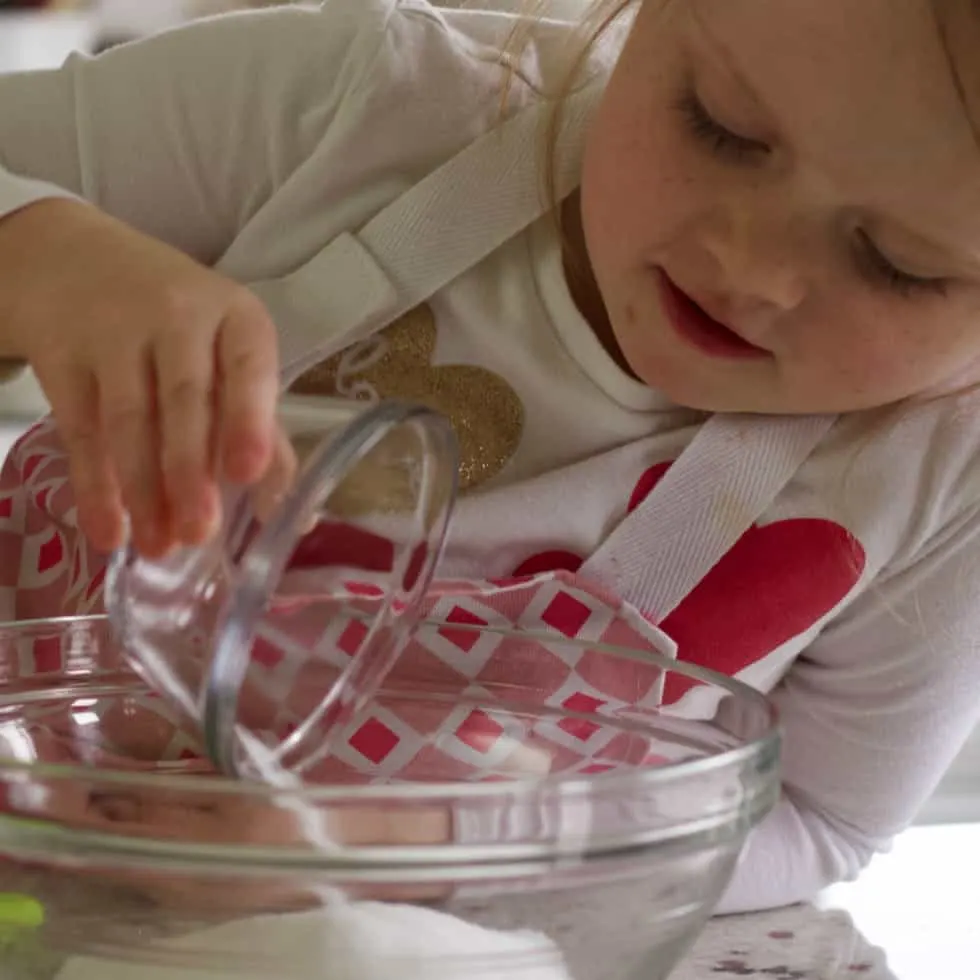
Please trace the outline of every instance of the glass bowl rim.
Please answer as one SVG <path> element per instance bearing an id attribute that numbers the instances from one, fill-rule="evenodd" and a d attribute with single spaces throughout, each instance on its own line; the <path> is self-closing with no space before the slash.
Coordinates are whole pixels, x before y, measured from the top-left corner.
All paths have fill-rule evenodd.
<path id="1" fill-rule="evenodd" d="M 326 786 L 273 787 L 257 781 L 234 780 L 222 775 L 181 775 L 96 769 L 82 765 L 35 763 L 0 759 L 0 784 L 7 781 L 7 773 L 30 774 L 59 782 L 74 779 L 90 783 L 126 787 L 256 799 L 266 797 L 298 797 L 311 804 L 354 804 L 384 800 L 406 804 L 529 796 L 560 788 L 563 796 L 592 795 L 600 786 L 604 793 L 629 788 L 631 794 L 641 788 L 664 787 L 778 753 L 782 735 L 778 712 L 769 697 L 743 682 L 695 664 L 673 660 L 653 651 L 635 651 L 625 647 L 553 636 L 550 641 L 587 647 L 600 653 L 647 663 L 723 690 L 762 711 L 767 721 L 764 733 L 735 747 L 704 758 L 658 766 L 588 774 L 557 774 L 470 783 L 457 781 L 403 782 L 384 784 L 337 784 Z M 109 620 L 105 613 L 0 622 L 0 640 L 15 634 L 53 632 L 76 626 L 108 626 Z M 0 682 L 0 707 L 4 706 L 4 685 Z M 382 686 L 381 694 L 394 692 Z"/>

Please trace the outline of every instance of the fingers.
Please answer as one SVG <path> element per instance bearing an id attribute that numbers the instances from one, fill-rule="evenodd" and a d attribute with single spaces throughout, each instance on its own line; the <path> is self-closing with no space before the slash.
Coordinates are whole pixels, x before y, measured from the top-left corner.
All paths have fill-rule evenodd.
<path id="1" fill-rule="evenodd" d="M 115 305 L 100 304 L 76 332 L 58 345 L 47 343 L 38 329 L 30 359 L 50 401 L 70 457 L 72 480 L 83 530 L 101 551 L 121 545 L 128 511 L 133 546 L 149 557 L 159 556 L 176 544 L 197 545 L 220 527 L 220 480 L 251 486 L 264 476 L 275 455 L 277 469 L 268 484 L 271 494 L 281 493 L 296 471 L 290 453 L 275 441 L 279 378 L 276 330 L 259 300 L 247 290 L 154 246 L 143 259 L 143 287 L 127 295 L 125 278 Z"/>
<path id="2" fill-rule="evenodd" d="M 220 387 L 219 415 L 220 419 L 219 448 L 223 474 L 233 482 L 250 485 L 262 477 L 270 463 L 275 446 L 275 417 L 279 385 L 278 349 L 275 328 L 261 304 L 250 294 L 244 292 L 225 319 L 216 342 L 216 364 Z"/>
<path id="3" fill-rule="evenodd" d="M 81 434 L 70 451 L 70 479 L 75 489 L 79 526 L 98 550 L 107 553 L 123 545 L 126 532 L 126 517 L 120 489 L 109 454 L 108 446 L 100 428 L 90 436 Z"/>
<path id="4" fill-rule="evenodd" d="M 98 550 L 108 552 L 120 546 L 124 538 L 125 516 L 121 495 L 99 413 L 99 397 L 95 378 L 85 371 L 63 370 L 47 387 L 53 394 L 51 404 L 69 458 L 70 476 L 75 495 L 79 525 Z"/>
<path id="5" fill-rule="evenodd" d="M 218 330 L 186 323 L 161 334 L 152 356 L 156 375 L 157 418 L 165 510 L 169 518 L 170 543 L 192 545 L 201 543 L 216 531 L 221 519 L 219 477 L 248 485 L 264 475 L 273 457 L 275 408 L 278 394 L 278 366 L 276 333 L 263 307 L 252 295 L 243 290 L 232 294 Z M 279 479 L 291 479 L 288 461 L 280 452 Z"/>
<path id="6" fill-rule="evenodd" d="M 213 457 L 214 435 L 213 415 L 215 403 L 213 345 L 208 332 L 202 331 L 195 337 L 181 333 L 166 335 L 159 343 L 155 359 L 157 414 L 163 487 L 170 524 L 169 529 L 176 541 L 187 545 L 200 543 L 213 533 L 220 519 L 220 504 Z"/>
<path id="7" fill-rule="evenodd" d="M 345 846 L 375 846 L 392 845 L 409 846 L 446 844 L 452 840 L 452 815 L 448 806 L 420 805 L 412 808 L 400 808 L 394 812 L 387 808 L 376 806 L 337 807 L 330 814 L 330 832 L 334 841 Z"/>
<path id="8" fill-rule="evenodd" d="M 138 349 L 122 355 L 112 370 L 106 370 L 101 378 L 100 401 L 100 417 L 124 504 L 130 518 L 132 541 L 137 550 L 151 557 L 160 555 L 170 547 L 169 516 L 163 491 L 153 374 L 149 351 Z"/>

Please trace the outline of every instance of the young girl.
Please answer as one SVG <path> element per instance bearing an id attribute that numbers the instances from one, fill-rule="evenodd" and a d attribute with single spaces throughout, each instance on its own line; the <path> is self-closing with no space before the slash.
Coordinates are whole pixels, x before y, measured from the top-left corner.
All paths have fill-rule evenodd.
<path id="1" fill-rule="evenodd" d="M 279 360 L 313 329 L 334 354 L 299 380 L 301 393 L 420 399 L 448 414 L 461 438 L 463 495 L 445 557 L 446 574 L 485 578 L 580 566 L 655 487 L 718 413 L 742 413 L 745 433 L 765 433 L 784 416 L 839 416 L 764 513 L 662 623 L 686 659 L 729 673 L 773 695 L 785 721 L 784 796 L 752 841 L 723 907 L 730 911 L 791 903 L 856 872 L 908 824 L 968 735 L 980 711 L 980 468 L 978 464 L 980 352 L 980 18 L 969 0 L 596 0 L 520 14 L 474 9 L 438 11 L 423 0 L 327 0 L 323 5 L 220 17 L 48 73 L 0 78 L 0 354 L 31 364 L 48 396 L 70 457 L 81 523 L 100 549 L 116 546 L 128 511 L 137 545 L 151 554 L 205 537 L 218 519 L 217 477 L 254 484 L 274 469 Z M 604 93 L 584 127 L 580 178 L 554 209 L 411 313 L 351 345 L 334 325 L 352 283 L 337 275 L 304 275 L 291 293 L 262 286 L 293 272 L 525 104 L 569 94 L 581 75 L 603 79 Z M 744 441 L 761 475 L 783 464 L 765 436 Z M 479 227 L 494 203 L 480 200 L 457 221 Z M 684 525 L 687 496 L 674 488 L 673 524 Z M 616 583 L 631 595 L 644 563 Z M 721 519 L 739 509 L 719 494 Z M 658 564 L 654 538 L 637 543 Z"/>

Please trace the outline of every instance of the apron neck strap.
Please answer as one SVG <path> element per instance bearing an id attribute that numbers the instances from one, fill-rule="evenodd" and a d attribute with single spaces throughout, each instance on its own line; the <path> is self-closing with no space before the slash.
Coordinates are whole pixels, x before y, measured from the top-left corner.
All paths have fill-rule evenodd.
<path id="1" fill-rule="evenodd" d="M 569 96 L 561 105 L 541 99 L 484 135 L 387 206 L 357 232 L 340 235 L 303 266 L 281 279 L 250 284 L 259 297 L 294 310 L 307 326 L 283 338 L 284 389 L 310 367 L 398 319 L 460 277 L 547 212 L 554 203 L 548 200 L 541 148 L 553 114 L 557 114 L 554 190 L 561 201 L 579 185 L 586 125 L 603 91 L 603 82 L 594 80 Z M 324 300 L 323 282 L 328 275 L 331 282 L 343 282 L 343 296 Z M 323 323 L 330 323 L 329 338 L 324 340 Z"/>
<path id="2" fill-rule="evenodd" d="M 771 417 L 740 415 L 716 415 L 709 419 L 649 496 L 618 525 L 582 568 L 581 573 L 605 586 L 659 624 L 668 616 L 768 508 L 834 423 L 836 416 Z"/>

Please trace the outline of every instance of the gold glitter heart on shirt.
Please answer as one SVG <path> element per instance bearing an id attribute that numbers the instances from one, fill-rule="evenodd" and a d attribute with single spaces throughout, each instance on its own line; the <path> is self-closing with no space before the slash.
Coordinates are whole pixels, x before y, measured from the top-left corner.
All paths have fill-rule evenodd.
<path id="1" fill-rule="evenodd" d="M 525 411 L 519 397 L 504 379 L 483 367 L 462 364 L 432 365 L 431 360 L 436 347 L 437 329 L 431 307 L 422 304 L 383 331 L 356 344 L 307 371 L 292 387 L 292 392 L 301 395 L 355 398 L 373 401 L 391 398 L 419 403 L 443 414 L 453 425 L 459 445 L 460 457 L 460 491 L 472 490 L 498 474 L 513 456 L 522 437 Z"/>

